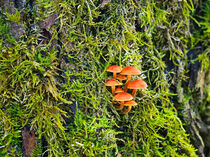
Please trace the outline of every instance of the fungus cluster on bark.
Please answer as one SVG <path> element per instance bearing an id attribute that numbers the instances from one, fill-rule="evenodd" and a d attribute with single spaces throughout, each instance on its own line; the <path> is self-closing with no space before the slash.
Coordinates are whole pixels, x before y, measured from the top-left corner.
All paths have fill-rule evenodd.
<path id="1" fill-rule="evenodd" d="M 141 74 L 140 70 L 136 67 L 132 66 L 125 67 L 123 70 L 120 66 L 116 65 L 112 65 L 108 67 L 106 71 L 114 73 L 113 74 L 113 78 L 112 80 L 108 80 L 105 85 L 107 86 L 111 86 L 112 90 L 112 94 L 119 105 L 114 105 L 116 109 L 121 110 L 123 114 L 126 114 L 131 110 L 132 106 L 136 106 L 137 104 L 133 99 L 138 89 L 142 89 L 147 87 L 147 84 L 142 80 L 141 79 L 135 80 L 132 81 L 132 75 L 137 75 Z M 114 87 L 123 85 L 122 81 L 123 81 L 126 80 L 126 82 L 123 89 L 119 87 L 117 88 Z M 128 93 L 127 92 L 128 89 L 133 89 L 132 94 Z M 124 109 L 124 106 L 127 106 L 127 109 Z M 117 73 L 120 73 L 118 76 Z"/>

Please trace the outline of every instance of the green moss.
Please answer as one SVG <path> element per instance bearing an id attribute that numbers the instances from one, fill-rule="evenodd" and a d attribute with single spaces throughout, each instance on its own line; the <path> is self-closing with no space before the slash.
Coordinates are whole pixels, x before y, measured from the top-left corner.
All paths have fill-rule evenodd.
<path id="1" fill-rule="evenodd" d="M 51 35 L 45 44 L 41 42 L 43 35 L 36 33 L 29 33 L 26 38 L 22 38 L 18 41 L 11 41 L 5 19 L 1 16 L 1 35 L 5 40 L 0 40 L 0 111 L 1 115 L 0 126 L 0 134 L 5 137 L 0 141 L 1 151 L 4 155 L 9 151 L 14 154 L 15 148 L 21 149 L 20 142 L 20 130 L 28 123 L 35 132 L 40 141 L 43 136 L 48 143 L 47 152 L 49 156 L 120 156 L 174 156 L 196 156 L 194 148 L 191 144 L 170 98 L 174 94 L 169 91 L 170 84 L 169 79 L 165 72 L 167 67 L 163 57 L 169 57 L 175 66 L 179 66 L 177 61 L 185 60 L 188 43 L 189 36 L 189 17 L 193 7 L 191 2 L 181 1 L 175 6 L 173 1 L 139 1 L 137 5 L 132 1 L 113 1 L 106 5 L 104 9 L 100 9 L 99 2 L 95 0 L 89 1 L 80 0 L 76 1 L 66 1 L 62 0 L 52 1 L 45 0 L 38 1 L 33 11 L 34 25 L 38 24 L 47 17 L 58 12 L 57 23 L 52 24 L 51 28 L 47 28 Z M 130 65 L 138 67 L 142 72 L 141 77 L 148 83 L 148 89 L 138 92 L 136 98 L 138 106 L 126 115 L 119 114 L 112 105 L 112 97 L 109 89 L 104 86 L 104 82 L 112 75 L 105 71 L 110 64 L 117 64 L 124 67 Z M 66 58 L 66 64 L 72 64 L 76 67 L 60 69 L 61 58 Z M 54 48 L 49 49 L 51 45 L 55 45 L 52 40 L 58 40 L 59 49 Z M 34 153 L 39 152 L 41 146 L 37 146 Z M 5 44 L 7 40 L 12 45 L 8 48 Z M 39 27 L 37 31 L 41 33 L 44 29 Z M 64 119 L 69 119 L 67 125 Z M 12 139 L 9 142 L 3 139 Z M 186 78 L 181 75 L 180 79 Z"/>

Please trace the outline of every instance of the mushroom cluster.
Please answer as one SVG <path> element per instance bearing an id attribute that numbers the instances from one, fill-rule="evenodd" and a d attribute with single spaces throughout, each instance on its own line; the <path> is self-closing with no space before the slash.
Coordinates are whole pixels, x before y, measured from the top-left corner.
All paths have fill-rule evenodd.
<path id="1" fill-rule="evenodd" d="M 111 86 L 112 92 L 112 96 L 113 94 L 116 104 L 117 105 L 114 105 L 115 108 L 122 111 L 123 114 L 126 114 L 131 110 L 132 106 L 136 106 L 137 104 L 133 99 L 138 89 L 142 89 L 147 87 L 147 84 L 142 80 L 141 79 L 135 80 L 132 81 L 132 75 L 137 75 L 141 74 L 140 70 L 137 68 L 133 66 L 124 67 L 126 68 L 122 69 L 120 66 L 116 65 L 112 65 L 108 67 L 106 71 L 114 73 L 113 74 L 113 78 L 112 80 L 108 80 L 105 85 L 107 86 Z M 114 86 L 122 86 L 125 79 L 126 81 L 123 89 L 119 87 L 117 88 Z M 128 93 L 127 92 L 128 89 L 133 89 L 132 94 Z M 127 106 L 126 110 L 125 108 L 124 110 L 124 106 Z M 116 74 L 119 73 L 118 75 Z"/>

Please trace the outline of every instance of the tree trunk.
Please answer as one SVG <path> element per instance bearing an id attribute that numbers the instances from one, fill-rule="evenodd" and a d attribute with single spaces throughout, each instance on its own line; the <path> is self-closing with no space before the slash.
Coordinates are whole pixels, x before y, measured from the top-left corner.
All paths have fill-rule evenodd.
<path id="1" fill-rule="evenodd" d="M 183 112 L 180 116 L 184 123 L 186 124 L 185 127 L 189 134 L 193 144 L 198 151 L 197 152 L 201 157 L 210 156 L 210 111 L 209 106 L 207 106 L 208 101 L 206 100 L 208 92 L 204 92 L 204 88 L 209 89 L 210 87 L 210 71 L 207 69 L 201 69 L 201 63 L 197 61 L 193 63 L 184 59 L 177 60 L 179 66 L 173 65 L 170 57 L 165 57 L 165 61 L 167 66 L 165 69 L 170 69 L 174 72 L 170 89 L 178 95 L 172 98 L 177 104 L 176 109 Z M 55 25 L 62 25 L 62 21 L 57 20 L 63 14 L 57 12 L 49 13 L 47 9 L 44 11 L 46 15 L 35 22 L 35 11 L 37 15 L 43 8 L 33 0 L 28 1 L 24 0 L 0 0 L 2 19 L 6 19 L 6 23 L 9 28 L 9 34 L 15 39 L 9 39 L 11 40 L 22 41 L 33 36 L 31 35 L 37 34 L 37 41 L 36 45 L 40 45 L 40 48 L 45 48 L 49 51 L 58 51 L 56 58 L 59 58 L 59 62 L 56 66 L 62 70 L 79 70 L 76 66 L 68 63 L 65 55 L 60 53 L 61 46 L 65 45 L 65 51 L 70 53 L 74 46 L 69 40 L 67 36 L 67 26 L 63 25 L 62 30 L 51 29 Z M 24 149 L 24 153 L 26 157 L 30 156 L 37 144 L 35 133 L 29 130 L 24 127 L 22 134 L 22 142 Z M 65 101 L 57 95 L 56 91 L 52 89 L 58 85 L 53 85 L 53 79 L 50 79 L 51 74 L 45 74 L 45 75 L 49 76 L 48 81 L 49 85 L 46 85 L 46 89 L 52 94 L 56 101 L 59 100 Z M 112 1 L 110 0 L 102 0 L 100 5 L 101 13 L 101 19 Z M 197 58 L 205 49 L 197 49 L 199 50 L 189 52 L 187 58 L 192 60 Z M 14 45 L 12 43 L 6 36 L 3 36 L 5 45 L 8 49 Z M 61 83 L 66 80 L 62 77 L 56 79 L 56 81 Z M 33 49 L 33 44 L 29 43 L 25 49 Z M 135 0 L 132 4 L 137 8 L 139 3 Z M 146 26 L 142 28 L 141 31 L 148 31 Z M 136 20 L 137 25 L 141 25 L 141 21 Z M 88 32 L 90 28 L 86 27 L 84 32 Z M 189 76 L 184 81 L 183 75 Z M 186 75 L 185 70 L 188 66 L 188 72 Z M 62 41 L 57 40 L 62 36 Z M 136 25 L 135 31 L 139 31 Z M 45 54 L 45 51 L 41 51 L 41 54 Z M 52 113 L 58 113 L 52 109 Z M 75 112 L 75 107 L 71 110 Z M 97 12 L 93 12 L 93 14 L 97 14 Z M 183 106 L 183 110 L 179 108 Z M 51 87 L 49 82 L 52 82 Z M 149 18 L 148 14 L 147 18 Z M 1 79 L 0 84 L 1 86 Z"/>

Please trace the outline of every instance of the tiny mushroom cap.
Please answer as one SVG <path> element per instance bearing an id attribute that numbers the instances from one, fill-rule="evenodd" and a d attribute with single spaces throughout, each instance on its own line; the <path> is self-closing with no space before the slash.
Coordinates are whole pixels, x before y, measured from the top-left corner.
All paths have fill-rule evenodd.
<path id="1" fill-rule="evenodd" d="M 115 93 L 119 93 L 124 92 L 123 89 L 122 89 L 118 87 L 117 89 L 116 87 Z"/>
<path id="2" fill-rule="evenodd" d="M 139 79 L 139 80 L 130 81 L 127 86 L 127 88 L 132 89 L 133 89 L 132 95 L 134 96 L 136 93 L 137 89 L 142 89 L 147 87 L 147 85 L 143 80 Z"/>
<path id="3" fill-rule="evenodd" d="M 120 83 L 116 80 L 108 80 L 105 85 L 107 86 L 111 86 L 112 90 L 112 93 L 114 96 L 115 92 L 115 86 L 121 85 L 121 83 Z"/>
<path id="4" fill-rule="evenodd" d="M 114 80 L 116 77 L 116 73 L 122 72 L 120 71 L 122 70 L 120 66 L 116 65 L 112 65 L 108 67 L 106 71 L 113 72 L 113 76 Z"/>
<path id="5" fill-rule="evenodd" d="M 133 99 L 133 96 L 131 94 L 124 92 L 120 92 L 122 93 L 119 93 L 113 97 L 116 99 L 116 100 L 121 102 L 121 103 L 118 109 L 121 110 L 124 106 L 124 101 L 128 101 Z"/>
<path id="6" fill-rule="evenodd" d="M 131 101 L 126 101 L 124 102 L 124 106 L 136 106 L 138 104 L 133 100 L 129 100 Z"/>
<path id="7" fill-rule="evenodd" d="M 120 73 L 122 75 L 137 75 L 141 74 L 141 72 L 137 67 L 133 66 L 127 66 L 129 67 L 125 67 Z"/>
<path id="8" fill-rule="evenodd" d="M 121 83 L 120 83 L 116 80 L 108 80 L 105 85 L 108 86 L 114 86 L 121 85 Z"/>
<path id="9" fill-rule="evenodd" d="M 133 75 L 137 75 L 141 74 L 141 72 L 137 67 L 133 66 L 127 66 L 129 67 L 125 67 L 120 73 L 122 75 L 127 75 L 127 83 L 125 85 L 124 90 L 126 93 L 127 89 L 127 84 L 130 82 L 132 74 Z"/>
<path id="10" fill-rule="evenodd" d="M 120 92 L 122 93 L 119 93 L 113 97 L 118 101 L 123 101 L 124 104 L 124 101 L 128 101 L 133 99 L 133 96 L 131 94 L 124 92 Z"/>
<path id="11" fill-rule="evenodd" d="M 119 79 L 121 83 L 122 81 L 127 79 L 126 76 L 121 75 L 117 75 L 116 79 L 117 77 L 118 81 Z"/>
<path id="12" fill-rule="evenodd" d="M 140 80 L 136 80 L 129 82 L 127 88 L 132 89 L 137 89 L 146 88 L 147 86 L 147 85 L 143 80 L 139 79 Z"/>
<path id="13" fill-rule="evenodd" d="M 128 101 L 124 102 L 124 106 L 128 106 L 128 108 L 123 111 L 123 114 L 126 114 L 131 110 L 132 106 L 136 106 L 138 104 L 133 100 Z"/>

